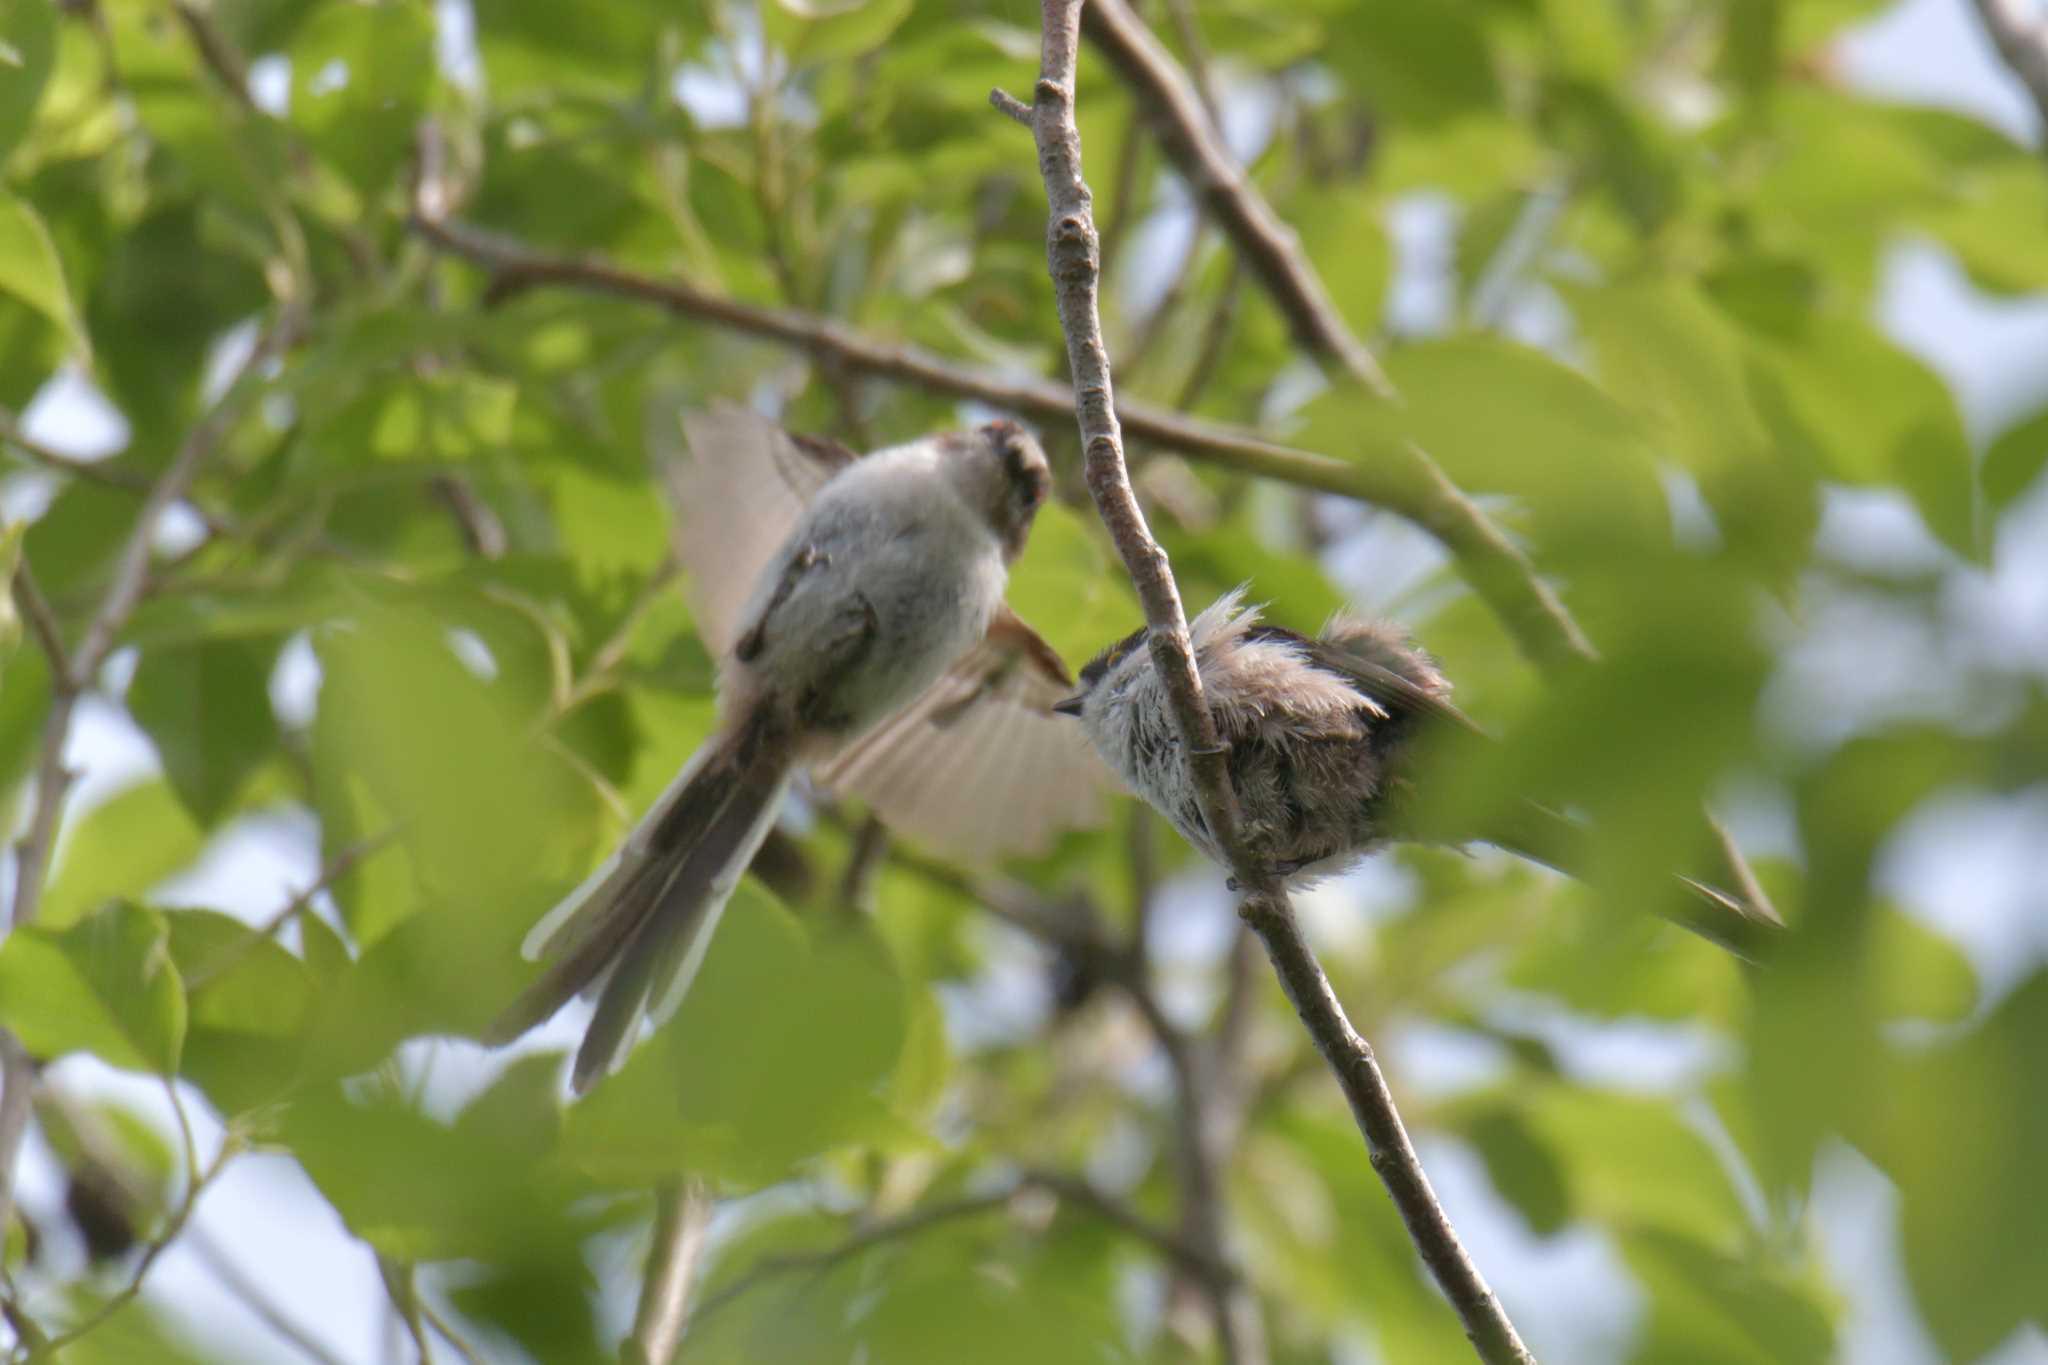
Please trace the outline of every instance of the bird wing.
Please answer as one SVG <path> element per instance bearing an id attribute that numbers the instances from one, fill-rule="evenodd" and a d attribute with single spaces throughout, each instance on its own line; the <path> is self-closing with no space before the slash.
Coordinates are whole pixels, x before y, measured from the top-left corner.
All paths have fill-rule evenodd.
<path id="1" fill-rule="evenodd" d="M 702 637 L 715 655 L 731 650 L 743 627 L 739 618 L 758 576 L 790 534 L 820 487 L 855 458 L 851 452 L 828 440 L 794 435 L 754 412 L 731 403 L 718 403 L 707 409 L 683 412 L 684 451 L 660 468 L 674 515 L 676 557 L 689 570 L 687 592 Z"/>
<path id="2" fill-rule="evenodd" d="M 814 773 L 828 788 L 861 798 L 893 829 L 970 861 L 1043 850 L 1061 830 L 1099 823 L 1111 775 L 1075 723 L 1056 714 L 1052 707 L 1072 690 L 1072 679 L 1058 653 L 1005 605 L 984 638 L 917 699 L 859 739 Z"/>
<path id="3" fill-rule="evenodd" d="M 1454 706 L 1446 694 L 1449 688 L 1429 688 L 1363 652 L 1381 653 L 1383 633 L 1375 629 L 1362 632 L 1355 639 L 1339 631 L 1320 638 L 1263 622 L 1247 631 L 1247 639 L 1274 639 L 1288 643 L 1316 667 L 1343 678 L 1387 712 L 1431 720 L 1446 720 L 1462 731 L 1485 736 L 1478 722 Z"/>
<path id="4" fill-rule="evenodd" d="M 1109 774 L 1076 725 L 1050 709 L 1071 690 L 1072 680 L 1056 651 L 1004 605 L 983 641 L 965 654 L 925 693 L 814 772 L 826 788 L 865 801 L 892 828 L 947 854 L 977 860 L 1043 849 L 1058 831 L 1099 822 Z M 724 403 L 682 415 L 686 450 L 663 466 L 663 483 L 674 513 L 676 557 L 688 571 L 688 595 L 706 645 L 720 655 L 732 649 L 745 626 L 740 617 L 757 576 L 789 536 L 820 487 L 856 457 L 833 442 L 794 435 L 746 408 Z"/>

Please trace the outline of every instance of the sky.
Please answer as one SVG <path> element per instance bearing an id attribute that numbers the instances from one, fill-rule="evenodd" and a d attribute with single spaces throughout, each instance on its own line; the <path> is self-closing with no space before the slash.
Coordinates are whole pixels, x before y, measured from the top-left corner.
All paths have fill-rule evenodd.
<path id="1" fill-rule="evenodd" d="M 145 1294 L 229 1363 L 302 1360 L 225 1287 L 214 1265 L 224 1257 L 342 1362 L 400 1360 L 372 1255 L 352 1239 L 289 1158 L 257 1154 L 237 1158 L 203 1199 L 190 1232 L 154 1267 Z M 2038 488 L 2003 520 L 1990 570 L 1960 566 L 1890 499 L 1844 495 L 1830 501 L 1822 537 L 1842 554 L 1938 564 L 1949 580 L 1940 639 L 1822 608 L 1766 699 L 1791 731 L 1911 707 L 1912 660 L 1940 648 L 1963 648 L 2048 671 L 2048 489 Z M 1907 908 L 1961 941 L 1993 991 L 2048 957 L 2048 792 L 2005 799 L 1953 798 L 1922 810 L 1892 844 L 1883 879 Z M 1476 1158 L 1456 1143 L 1424 1138 L 1420 1151 L 1453 1219 L 1540 1357 L 1592 1361 L 1616 1358 L 1646 1308 L 1611 1243 L 1590 1228 L 1539 1241 L 1489 1188 Z M 2048 395 L 2048 297 L 2014 302 L 1980 295 L 1938 249 L 1910 241 L 1888 261 L 1881 317 L 1887 329 L 1949 379 L 1978 438 Z M 1914 1318 L 1896 1247 L 1897 1198 L 1876 1170 L 1844 1147 L 1823 1161 L 1811 1209 L 1828 1262 L 1851 1305 L 1840 1358 L 1858 1365 L 1936 1365 L 1941 1358 Z M 1857 85 L 1895 97 L 1961 108 L 2024 137 L 2040 137 L 2032 107 L 1994 57 L 1963 0 L 1907 0 L 1839 44 L 1840 70 Z M 260 919 L 317 875 L 318 833 L 307 815 L 277 814 L 248 819 L 218 839 L 199 866 L 161 890 L 165 903 L 205 905 Z M 1728 1057 L 1701 1033 L 1680 1028 L 1600 1029 L 1508 1001 L 1587 1080 L 1658 1093 L 1689 1090 Z M 156 767 L 151 746 L 116 707 L 87 704 L 68 757 L 84 773 L 71 810 L 83 809 Z M 950 1001 L 957 1041 L 1032 1026 L 1043 1003 L 1024 945 L 1014 943 L 980 989 Z M 118 418 L 75 375 L 54 383 L 25 414 L 31 430 L 62 450 L 107 454 L 125 438 Z M 1415 1029 L 1384 1041 L 1404 1076 L 1446 1089 L 1481 1082 L 1498 1061 L 1462 1040 Z M 1221 888 L 1195 878 L 1175 888 L 1159 951 L 1194 965 L 1214 958 L 1230 920 Z M 1403 273 L 1392 307 L 1427 313 L 1449 223 L 1440 207 L 1418 200 L 1395 217 Z M 1327 942 L 1360 931 L 1363 909 L 1398 897 L 1399 868 L 1375 865 L 1319 890 L 1303 908 L 1313 934 Z M 407 1061 L 432 1068 L 431 1105 L 449 1112 L 513 1055 L 446 1041 L 408 1044 Z M 170 1126 L 157 1086 L 77 1057 L 57 1064 L 51 1079 L 76 1094 L 116 1097 Z M 1363 567 L 1428 552 L 1392 542 L 1385 518 L 1373 518 L 1330 552 L 1332 575 L 1369 595 Z M 59 1168 L 38 1141 L 25 1153 L 21 1201 L 42 1228 L 62 1226 Z M 611 1322 L 627 1320 L 639 1250 L 623 1237 L 599 1248 Z M 306 710 L 318 683 L 308 650 L 289 651 L 272 690 L 282 710 Z M 2023 1333 L 1993 1358 L 1995 1365 L 2048 1365 L 2048 1338 Z M 1775 820 L 1767 801 L 1734 815 L 1747 846 L 1769 845 Z M 519 1048 L 571 1046 L 580 1026 L 573 1010 L 523 1041 Z M 0 494 L 0 506 L 17 515 L 39 504 L 34 478 L 14 479 Z M 1165 223 L 1145 246 L 1166 255 L 1185 228 Z M 1231 129 L 1234 144 L 1255 144 L 1263 134 L 1254 115 Z M 203 1153 L 221 1137 L 193 1094 Z M 457 40 L 468 22 L 460 4 L 442 4 Z M 715 85 L 695 97 L 715 104 Z"/>

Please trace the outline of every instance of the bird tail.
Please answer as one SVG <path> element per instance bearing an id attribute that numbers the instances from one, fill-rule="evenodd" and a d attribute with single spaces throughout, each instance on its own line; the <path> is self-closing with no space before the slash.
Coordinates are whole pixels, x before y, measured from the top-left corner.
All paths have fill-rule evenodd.
<path id="1" fill-rule="evenodd" d="M 527 958 L 550 960 L 543 974 L 493 1021 L 483 1038 L 492 1045 L 509 1041 L 549 1017 L 576 994 L 596 994 L 597 1008 L 573 1063 L 572 1086 L 579 1093 L 622 1063 L 637 1037 L 639 1022 L 650 1014 L 663 1019 L 678 1005 L 703 958 L 724 906 L 771 827 L 792 772 L 786 746 L 774 743 L 759 720 L 741 724 L 703 746 L 613 855 L 534 926 L 522 949 Z"/>
<path id="2" fill-rule="evenodd" d="M 1654 907 L 1660 915 L 1750 962 L 1761 961 L 1785 928 L 1772 912 L 1693 876 L 1678 873 L 1675 879 L 1687 894 Z M 1512 811 L 1495 818 L 1481 839 L 1583 881 L 1592 865 L 1592 838 L 1584 825 L 1546 806 L 1527 800 L 1516 802 Z"/>

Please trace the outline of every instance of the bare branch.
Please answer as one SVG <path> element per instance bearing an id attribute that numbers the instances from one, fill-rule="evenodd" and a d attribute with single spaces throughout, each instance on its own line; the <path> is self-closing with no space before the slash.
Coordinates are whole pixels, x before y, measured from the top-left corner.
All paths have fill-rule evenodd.
<path id="1" fill-rule="evenodd" d="M 1334 1072 L 1371 1151 L 1371 1164 L 1387 1188 L 1425 1264 L 1459 1316 L 1482 1361 L 1533 1365 L 1533 1358 L 1460 1241 L 1424 1173 L 1370 1045 L 1352 1027 L 1285 901 L 1254 897 L 1247 900 L 1242 913 L 1261 938 L 1283 986 L 1318 1049 Z"/>
<path id="2" fill-rule="evenodd" d="M 1083 13 L 1083 29 L 1137 94 L 1138 107 L 1148 113 L 1165 150 L 1210 215 L 1226 233 L 1282 311 L 1300 344 L 1316 357 L 1333 360 L 1378 396 L 1391 399 L 1394 390 L 1365 345 L 1353 334 L 1302 251 L 1297 237 L 1252 187 L 1215 132 L 1201 96 L 1163 46 L 1121 0 L 1090 0 Z"/>
<path id="3" fill-rule="evenodd" d="M 2005 64 L 2026 90 L 2034 104 L 2042 125 L 2042 137 L 2048 141 L 2048 15 L 2029 0 L 1972 0 L 1980 21 Z"/>
<path id="4" fill-rule="evenodd" d="M 58 474 L 136 493 L 146 493 L 151 483 L 148 477 L 108 461 L 86 459 L 66 454 L 30 436 L 12 413 L 0 408 L 0 441 L 31 463 Z"/>
<path id="5" fill-rule="evenodd" d="M 18 1154 L 34 1109 L 34 1096 L 38 1073 L 36 1064 L 10 1030 L 0 1030 L 0 1154 Z M 0 1170 L 0 1238 L 10 1226 L 14 1208 L 13 1161 L 9 1161 L 5 1170 Z"/>
<path id="6" fill-rule="evenodd" d="M 1124 401 L 1116 415 L 1132 439 L 1231 469 L 1378 505 L 1403 516 L 1444 543 L 1475 590 L 1502 619 L 1527 655 L 1546 664 L 1589 654 L 1591 649 L 1523 552 L 1432 464 L 1416 462 L 1412 445 L 1367 433 L 1353 458 L 1340 460 L 1290 447 L 1154 405 Z M 725 298 L 682 283 L 640 275 L 596 259 L 549 254 L 467 224 L 418 212 L 414 228 L 436 246 L 493 271 L 490 297 L 499 301 L 529 287 L 560 286 L 636 300 L 725 328 L 787 344 L 828 363 L 1056 422 L 1075 410 L 1070 389 L 1052 380 L 1010 379 L 954 363 L 921 349 L 870 338 L 831 319 L 795 310 L 763 307 Z"/>
<path id="7" fill-rule="evenodd" d="M 621 1352 L 628 1365 L 669 1365 L 688 1321 L 688 1301 L 705 1243 L 714 1204 L 702 1184 L 691 1182 L 667 1186 L 657 1192 L 657 1210 L 643 1285 L 632 1331 Z"/>
<path id="8" fill-rule="evenodd" d="M 1291 229 L 1282 222 L 1231 157 L 1190 79 L 1124 0 L 1090 0 L 1083 13 L 1083 29 L 1134 92 L 1138 107 L 1148 111 L 1162 147 L 1289 321 L 1300 344 L 1384 400 L 1399 398 L 1371 354 L 1345 323 Z M 1369 454 L 1384 478 L 1413 489 L 1412 508 L 1427 510 L 1433 520 L 1414 519 L 1453 551 L 1467 580 L 1515 636 L 1525 655 L 1546 668 L 1593 659 L 1598 652 L 1565 606 L 1527 558 L 1417 444 L 1399 440 Z M 2048 21 L 2036 21 L 2026 29 L 2025 49 L 2040 66 L 2048 69 Z M 1733 842 L 1720 841 L 1729 873 L 1738 885 L 1755 886 L 1754 874 Z M 2004 19 L 2018 24 L 2020 0 L 1976 0 L 1981 11 L 2000 10 Z M 1758 909 L 1775 921 L 1767 902 L 1755 902 Z M 1412 516 L 1410 509 L 1382 504 Z"/>
<path id="9" fill-rule="evenodd" d="M 827 1248 L 769 1256 L 704 1300 L 694 1314 L 700 1319 L 707 1318 L 770 1278 L 788 1273 L 807 1270 L 824 1270 L 880 1244 L 907 1238 L 941 1223 L 978 1216 L 1007 1206 L 1017 1192 L 1013 1187 L 929 1205 L 894 1218 L 874 1222 Z"/>
<path id="10" fill-rule="evenodd" d="M 412 1343 L 418 1365 L 432 1365 L 433 1356 L 423 1302 L 418 1292 L 413 1266 L 393 1261 L 380 1253 L 377 1257 L 379 1272 L 391 1307 Z"/>
<path id="11" fill-rule="evenodd" d="M 388 830 L 343 849 L 326 863 L 307 887 L 291 896 L 287 903 L 260 924 L 251 926 L 242 938 L 222 949 L 217 956 L 196 965 L 185 975 L 187 993 L 196 992 L 223 975 L 259 943 L 275 937 L 289 923 L 308 908 L 314 898 L 354 870 L 360 863 L 389 845 L 396 836 L 396 830 Z"/>
<path id="12" fill-rule="evenodd" d="M 31 1352 L 29 1362 L 61 1362 L 65 1348 L 99 1327 L 138 1295 L 152 1266 L 183 1232 L 204 1192 L 210 1187 L 228 1161 L 241 1150 L 241 1140 L 231 1131 L 213 1158 L 195 1180 L 188 1181 L 184 1195 L 170 1215 L 160 1233 L 146 1245 L 124 1285 L 77 1324 L 48 1339 Z"/>
<path id="13" fill-rule="evenodd" d="M 293 1319 L 284 1308 L 217 1243 L 198 1225 L 186 1233 L 186 1246 L 217 1280 L 273 1332 L 318 1365 L 342 1365 L 341 1359 L 320 1342 L 308 1329 Z"/>
<path id="14" fill-rule="evenodd" d="M 1389 1188 L 1419 1250 L 1458 1312 L 1482 1360 L 1525 1363 L 1531 1359 L 1434 1198 L 1369 1047 L 1351 1028 L 1297 927 L 1287 898 L 1270 873 L 1242 855 L 1234 797 L 1213 717 L 1208 710 L 1167 557 L 1149 533 L 1129 483 L 1098 316 L 1099 256 L 1073 106 L 1082 0 L 1044 0 L 1041 70 L 1034 101 L 1034 134 L 1049 201 L 1048 258 L 1068 350 L 1091 493 L 1136 586 L 1145 611 L 1154 663 L 1165 681 L 1179 739 L 1190 757 L 1200 811 L 1247 894 L 1241 912 L 1262 939 L 1286 988 L 1343 1089 L 1371 1149 L 1372 1164 Z M 1256 1338 L 1229 1335 L 1245 1324 L 1223 1313 L 1225 1358 L 1241 1360 L 1264 1349 Z M 1097 14 L 1117 0 L 1096 0 L 1090 11 Z M 1321 324 L 1304 312 L 1296 327 Z M 1328 337 L 1319 349 L 1344 354 Z M 1206 1150 L 1207 1134 L 1196 1134 L 1198 1147 Z"/>
<path id="15" fill-rule="evenodd" d="M 25 833 L 16 845 L 15 887 L 9 920 L 15 929 L 32 923 L 39 907 L 62 810 L 73 776 L 62 759 L 78 698 L 89 688 L 144 591 L 152 546 L 162 515 L 183 497 L 190 483 L 247 407 L 254 387 L 249 383 L 295 336 L 301 311 L 296 301 L 286 300 L 212 408 L 189 431 L 163 473 L 150 488 L 116 560 L 111 581 L 74 650 L 65 652 L 54 620 L 25 559 L 18 567 L 13 589 L 49 662 L 51 697 L 42 727 L 33 801 Z M 33 1065 L 12 1035 L 0 1030 L 0 1072 L 7 1089 L 0 1097 L 0 1213 L 11 1210 L 20 1145 L 26 1132 Z M 163 1244 L 159 1241 L 143 1257 L 127 1296 L 132 1294 Z M 165 1236 L 174 1236 L 201 1188 L 196 1183 Z M 117 1295 L 108 1308 L 126 1301 Z"/>

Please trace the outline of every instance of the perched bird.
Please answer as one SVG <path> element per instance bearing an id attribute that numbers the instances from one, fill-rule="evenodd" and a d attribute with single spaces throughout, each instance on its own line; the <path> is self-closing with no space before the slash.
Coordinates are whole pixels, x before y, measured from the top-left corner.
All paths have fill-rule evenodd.
<path id="1" fill-rule="evenodd" d="M 1591 865 L 1585 826 L 1535 801 L 1520 801 L 1479 829 L 1437 829 L 1415 795 L 1411 759 L 1422 746 L 1441 754 L 1447 741 L 1485 742 L 1483 732 L 1448 700 L 1450 685 L 1431 658 L 1393 625 L 1338 617 L 1318 638 L 1263 623 L 1242 586 L 1215 602 L 1190 623 L 1190 638 L 1207 700 L 1227 750 L 1228 771 L 1240 810 L 1242 842 L 1251 859 L 1283 879 L 1300 883 L 1341 870 L 1388 841 L 1489 842 L 1569 874 L 1580 875 Z M 1056 708 L 1072 717 L 1108 765 L 1200 851 L 1221 865 L 1227 861 L 1199 810 L 1190 769 L 1176 730 L 1166 688 L 1140 627 L 1082 668 L 1079 689 Z M 1692 878 L 1679 878 L 1691 895 L 1674 915 L 1688 927 L 1745 956 L 1755 956 L 1779 924 L 1766 912 Z"/>
<path id="2" fill-rule="evenodd" d="M 614 854 L 537 925 L 527 939 L 527 956 L 552 959 L 542 974 L 492 1025 L 490 1041 L 515 1038 L 579 993 L 596 993 L 598 1005 L 573 1065 L 572 1084 L 581 1091 L 630 1052 L 643 1016 L 673 1009 L 700 963 L 720 912 L 770 827 L 794 773 L 807 764 L 879 772 L 877 792 L 892 791 L 890 750 L 873 739 L 905 723 L 1002 732 L 1004 701 L 1032 691 L 1014 679 L 1037 675 L 1047 714 L 1067 675 L 1053 651 L 1003 605 L 1007 575 L 1050 488 L 1050 469 L 1036 441 L 1012 421 L 937 435 L 856 458 L 835 446 L 790 434 L 735 406 L 684 416 L 689 455 L 671 475 L 685 547 L 692 545 L 700 619 L 719 657 L 720 720 L 716 729 Z M 764 547 L 746 539 L 773 534 Z"/>

